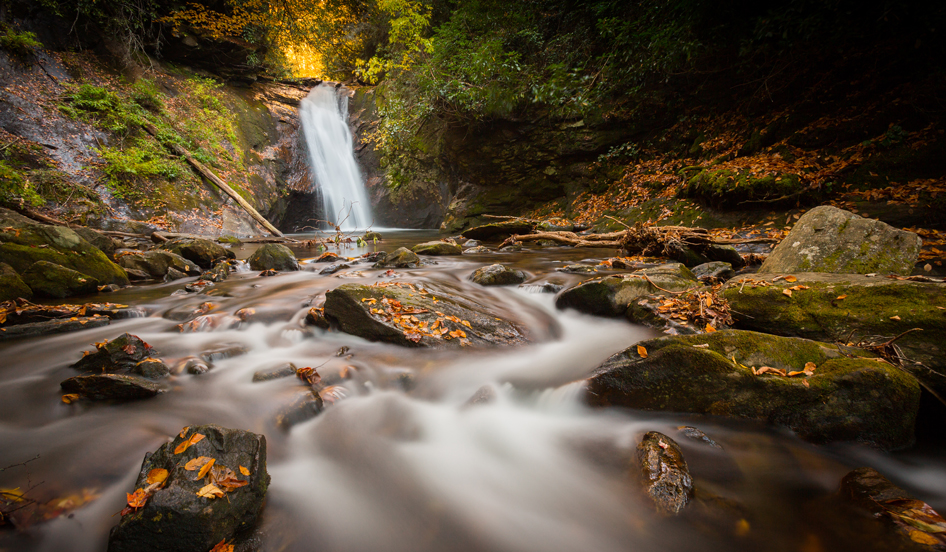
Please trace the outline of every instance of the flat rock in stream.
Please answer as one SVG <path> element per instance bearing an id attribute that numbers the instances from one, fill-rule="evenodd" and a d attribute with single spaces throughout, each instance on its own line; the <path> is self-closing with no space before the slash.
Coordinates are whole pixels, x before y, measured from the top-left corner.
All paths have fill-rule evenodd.
<path id="1" fill-rule="evenodd" d="M 110 319 L 103 316 L 96 316 L 92 317 L 78 317 L 67 319 L 58 319 L 12 325 L 0 328 L 0 341 L 10 339 L 33 337 L 63 333 L 104 326 L 110 324 Z"/>
<path id="2" fill-rule="evenodd" d="M 497 317 L 485 307 L 449 291 L 426 289 L 419 284 L 401 283 L 387 283 L 371 285 L 346 284 L 326 293 L 324 308 L 325 317 L 342 331 L 374 341 L 382 341 L 410 347 L 458 347 L 468 345 L 510 345 L 524 343 L 529 340 L 514 323 Z"/>
<path id="3" fill-rule="evenodd" d="M 693 482 L 679 445 L 671 438 L 661 433 L 653 431 L 646 433 L 637 447 L 637 459 L 645 491 L 654 502 L 659 511 L 671 514 L 677 514 L 687 505 L 693 493 Z"/>
<path id="4" fill-rule="evenodd" d="M 629 274 L 619 274 L 587 280 L 561 293 L 556 300 L 556 306 L 561 309 L 572 308 L 584 313 L 606 316 L 620 316 L 625 314 L 634 299 L 643 296 L 661 292 L 660 288 L 671 291 L 681 291 L 700 286 L 693 273 L 680 263 L 668 263 L 656 267 L 639 270 Z"/>
<path id="5" fill-rule="evenodd" d="M 420 265 L 420 258 L 412 251 L 402 246 L 391 253 L 387 253 L 378 259 L 374 266 L 376 268 L 414 268 Z"/>
<path id="6" fill-rule="evenodd" d="M 160 245 L 159 249 L 170 251 L 194 263 L 203 269 L 208 269 L 212 267 L 217 260 L 235 259 L 235 254 L 231 251 L 212 241 L 206 239 L 196 238 L 177 238 L 168 241 Z"/>
<path id="7" fill-rule="evenodd" d="M 149 398 L 167 390 L 159 383 L 141 376 L 126 374 L 105 373 L 76 376 L 63 381 L 60 385 L 64 392 L 78 394 L 86 398 L 94 400 L 131 400 Z"/>
<path id="8" fill-rule="evenodd" d="M 496 286 L 515 285 L 523 282 L 527 279 L 527 275 L 521 270 L 513 269 L 501 264 L 494 264 L 477 269 L 471 274 L 470 280 L 477 284 L 485 286 Z"/>
<path id="9" fill-rule="evenodd" d="M 442 241 L 432 241 L 415 245 L 412 249 L 413 252 L 419 255 L 439 256 L 450 255 L 460 255 L 464 252 L 458 244 Z"/>
<path id="10" fill-rule="evenodd" d="M 301 269 L 296 258 L 290 249 L 284 245 L 273 243 L 268 243 L 263 245 L 258 249 L 249 257 L 248 262 L 251 269 L 262 271 L 271 269 L 281 271 L 297 271 Z"/>
<path id="11" fill-rule="evenodd" d="M 862 350 L 795 338 L 786 338 L 739 330 L 725 330 L 701 335 L 663 337 L 641 342 L 611 357 L 600 366 L 588 381 L 587 401 L 594 406 L 620 406 L 645 410 L 706 414 L 754 419 L 791 428 L 802 438 L 815 443 L 854 441 L 888 449 L 903 448 L 913 443 L 915 421 L 919 407 L 920 387 L 915 378 Z M 769 368 L 758 375 L 752 369 Z"/>
<path id="12" fill-rule="evenodd" d="M 187 427 L 170 442 L 163 445 L 145 458 L 135 485 L 136 491 L 151 488 L 148 476 L 156 470 L 166 470 L 167 474 L 162 487 L 156 489 L 143 506 L 123 516 L 119 524 L 110 531 L 107 552 L 186 552 L 205 552 L 224 540 L 231 540 L 237 533 L 253 528 L 262 509 L 270 479 L 266 465 L 266 441 L 264 436 L 241 430 L 223 428 L 215 425 Z M 188 463 L 204 456 L 214 462 L 204 479 L 197 479 L 198 469 L 187 470 Z"/>

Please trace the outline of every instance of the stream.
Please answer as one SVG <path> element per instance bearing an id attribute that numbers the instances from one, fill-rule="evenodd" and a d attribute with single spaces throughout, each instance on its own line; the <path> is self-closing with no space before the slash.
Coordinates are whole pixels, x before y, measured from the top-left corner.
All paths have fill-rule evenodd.
<path id="1" fill-rule="evenodd" d="M 0 468 L 40 457 L 23 466 L 0 471 L 0 489 L 38 484 L 29 494 L 41 502 L 84 492 L 91 499 L 80 508 L 20 532 L 0 531 L 0 551 L 103 551 L 145 456 L 187 426 L 209 423 L 265 434 L 271 483 L 260 525 L 260 551 L 550 551 L 869 550 L 873 545 L 869 524 L 834 508 L 831 498 L 842 476 L 856 466 L 872 466 L 941 512 L 946 511 L 946 458 L 941 449 L 921 446 L 901 453 L 882 453 L 856 445 L 812 446 L 782 430 L 720 418 L 584 407 L 580 381 L 610 355 L 658 333 L 623 321 L 556 310 L 553 293 L 540 293 L 536 284 L 550 282 L 569 286 L 589 277 L 554 271 L 567 263 L 610 257 L 611 251 L 551 247 L 519 252 L 425 258 L 436 264 L 396 271 L 399 281 L 432 283 L 455 291 L 523 324 L 534 343 L 516 348 L 437 350 L 404 348 L 303 326 L 308 307 L 319 304 L 328 290 L 348 282 L 372 283 L 390 276 L 364 262 L 332 275 L 320 275 L 315 250 L 295 249 L 305 270 L 264 278 L 246 268 L 201 294 L 179 292 L 192 278 L 169 283 L 137 286 L 93 299 L 142 306 L 150 315 L 84 331 L 0 344 Z M 209 373 L 172 375 L 172 390 L 153 399 L 122 403 L 62 402 L 59 382 L 77 373 L 69 367 L 97 342 L 128 332 L 142 337 L 172 368 L 183 359 L 238 344 L 246 353 L 215 360 Z M 653 429 L 672 436 L 682 448 L 702 497 L 676 518 L 657 515 L 632 474 L 634 449 L 642 434 Z M 253 383 L 253 374 L 289 363 L 317 368 L 333 401 L 321 415 L 283 430 L 275 417 L 300 391 L 301 382 L 293 377 Z M 176 326 L 205 300 L 217 304 L 212 312 L 230 315 L 247 306 L 267 315 L 269 322 L 243 323 L 236 328 L 181 333 Z M 531 274 L 525 287 L 483 288 L 466 280 L 474 269 L 498 261 Z M 339 252 L 351 257 L 376 249 L 389 251 L 439 237 L 434 231 L 384 231 L 384 242 Z M 723 447 L 718 449 L 682 436 L 677 427 L 695 425 Z M 497 398 L 490 404 L 463 406 L 484 385 L 493 386 Z M 255 246 L 235 247 L 238 259 L 248 258 Z"/>

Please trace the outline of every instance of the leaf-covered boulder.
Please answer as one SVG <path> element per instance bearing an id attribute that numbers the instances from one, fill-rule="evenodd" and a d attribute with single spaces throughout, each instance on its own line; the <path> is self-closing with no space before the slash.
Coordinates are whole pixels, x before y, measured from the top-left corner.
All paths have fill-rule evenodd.
<path id="1" fill-rule="evenodd" d="M 147 273 L 151 278 L 162 279 L 167 276 L 171 268 L 188 275 L 200 275 L 200 269 L 197 265 L 175 253 L 162 250 L 141 251 L 132 251 L 120 252 L 116 255 L 118 264 L 127 269 Z"/>
<path id="2" fill-rule="evenodd" d="M 235 258 L 235 254 L 231 251 L 212 241 L 206 239 L 194 238 L 177 238 L 167 241 L 159 246 L 160 249 L 173 252 L 194 263 L 203 269 L 210 269 L 216 261 Z"/>
<path id="3" fill-rule="evenodd" d="M 95 344 L 96 350 L 90 353 L 86 352 L 80 360 L 73 364 L 72 368 L 82 371 L 95 372 L 109 372 L 132 371 L 138 363 L 150 357 L 154 349 L 136 335 L 125 333 L 112 340 L 108 340 Z"/>
<path id="4" fill-rule="evenodd" d="M 523 271 L 507 267 L 501 264 L 493 264 L 478 269 L 471 274 L 470 280 L 480 285 L 487 286 L 500 286 L 521 284 L 527 279 L 527 275 Z"/>
<path id="5" fill-rule="evenodd" d="M 29 286 L 25 283 L 19 274 L 9 265 L 5 263 L 0 263 L 0 302 L 11 301 L 19 298 L 23 298 L 28 300 L 33 297 L 33 293 Z"/>
<path id="6" fill-rule="evenodd" d="M 939 375 L 946 373 L 946 284 L 921 282 L 884 277 L 814 273 L 798 273 L 787 276 L 767 274 L 741 276 L 727 282 L 720 293 L 731 305 L 736 328 L 823 341 L 859 342 L 863 340 L 881 343 L 909 331 L 894 342 L 906 359 L 902 366 L 942 396 L 946 396 L 946 377 Z"/>
<path id="7" fill-rule="evenodd" d="M 254 527 L 262 508 L 270 479 L 266 465 L 266 441 L 264 436 L 246 431 L 211 425 L 184 428 L 173 440 L 146 456 L 120 523 L 110 531 L 107 552 L 205 552 L 221 541 L 232 539 L 237 533 Z"/>
<path id="8" fill-rule="evenodd" d="M 414 268 L 420 265 L 420 259 L 416 253 L 402 246 L 391 253 L 387 253 L 376 262 L 374 268 Z"/>
<path id="9" fill-rule="evenodd" d="M 700 285 L 691 271 L 680 263 L 668 263 L 656 267 L 639 270 L 629 274 L 619 274 L 587 280 L 561 293 L 556 300 L 556 306 L 561 309 L 572 308 L 585 313 L 606 316 L 623 316 L 635 298 L 656 293 L 662 290 L 681 291 L 696 287 Z"/>
<path id="10" fill-rule="evenodd" d="M 432 241 L 415 245 L 411 250 L 418 255 L 438 256 L 449 255 L 460 255 L 464 252 L 461 247 L 455 243 L 451 243 L 442 241 Z"/>
<path id="11" fill-rule="evenodd" d="M 262 246 L 254 252 L 248 260 L 251 269 L 256 270 L 267 270 L 272 269 L 282 271 L 296 271 L 301 269 L 296 258 L 290 249 L 284 245 L 280 244 L 269 243 Z"/>
<path id="12" fill-rule="evenodd" d="M 23 277 L 35 295 L 44 297 L 61 298 L 79 295 L 93 294 L 97 292 L 99 281 L 92 277 L 74 270 L 46 261 L 38 261 L 23 272 Z"/>
<path id="13" fill-rule="evenodd" d="M 797 222 L 791 231 L 768 256 L 758 273 L 815 272 L 860 274 L 877 273 L 910 274 L 918 257 L 922 241 L 915 233 L 897 229 L 882 222 L 865 218 L 845 210 L 830 206 L 820 206 L 806 212 Z"/>
<path id="14" fill-rule="evenodd" d="M 100 250 L 91 244 L 70 228 L 59 226 L 40 224 L 9 210 L 0 208 L 0 261 L 10 265 L 13 269 L 22 274 L 37 261 L 45 261 L 71 269 L 96 279 L 102 284 L 128 285 L 128 278 L 124 270 L 113 262 Z"/>
<path id="15" fill-rule="evenodd" d="M 510 345 L 528 342 L 527 338 L 515 323 L 498 317 L 483 306 L 444 289 L 425 288 L 417 284 L 401 283 L 390 283 L 383 285 L 346 284 L 326 293 L 324 316 L 342 331 L 374 341 L 382 341 L 410 347 L 457 347 L 469 345 Z"/>
<path id="16" fill-rule="evenodd" d="M 637 448 L 637 459 L 641 478 L 645 491 L 654 502 L 659 511 L 671 514 L 677 514 L 687 505 L 693 494 L 693 482 L 681 449 L 673 439 L 661 433 L 653 431 L 645 434 Z"/>
<path id="17" fill-rule="evenodd" d="M 705 414 L 753 419 L 791 428 L 802 438 L 817 443 L 848 441 L 866 443 L 884 449 L 908 447 L 914 441 L 914 425 L 919 406 L 920 388 L 915 378 L 862 350 L 795 338 L 786 338 L 739 330 L 727 330 L 701 335 L 663 337 L 642 342 L 611 357 L 600 366 L 588 381 L 587 399 L 593 406 L 620 406 L 644 410 Z"/>

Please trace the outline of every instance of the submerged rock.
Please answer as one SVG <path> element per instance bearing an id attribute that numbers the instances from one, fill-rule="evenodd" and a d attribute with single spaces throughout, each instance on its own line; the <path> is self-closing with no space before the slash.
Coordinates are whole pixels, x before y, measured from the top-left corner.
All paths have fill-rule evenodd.
<path id="1" fill-rule="evenodd" d="M 791 231 L 768 256 L 760 268 L 758 273 L 801 272 L 849 273 L 858 274 L 879 273 L 910 274 L 917 259 L 923 241 L 914 233 L 897 229 L 879 221 L 871 220 L 832 206 L 820 206 L 806 212 L 797 222 Z"/>
<path id="2" fill-rule="evenodd" d="M 52 263 L 44 261 L 38 261 L 23 272 L 24 279 L 28 284 L 35 295 L 56 298 L 63 298 L 78 295 L 84 295 L 97 293 L 99 282 L 94 278 L 74 270 Z"/>
<path id="3" fill-rule="evenodd" d="M 622 316 L 635 298 L 660 292 L 660 288 L 671 291 L 680 291 L 700 286 L 693 273 L 680 263 L 668 263 L 657 267 L 644 269 L 628 274 L 619 274 L 587 280 L 561 293 L 556 300 L 556 306 L 561 309 L 572 308 L 585 313 L 607 316 Z"/>
<path id="4" fill-rule="evenodd" d="M 280 429 L 287 430 L 300 423 L 310 420 L 322 412 L 325 408 L 323 400 L 317 392 L 313 389 L 309 388 L 297 394 L 293 400 L 279 411 L 276 417 L 276 424 Z"/>
<path id="5" fill-rule="evenodd" d="M 804 439 L 817 443 L 855 441 L 889 450 L 912 445 L 914 426 L 919 406 L 920 388 L 915 378 L 859 349 L 794 338 L 786 338 L 738 330 L 726 330 L 702 335 L 663 337 L 642 342 L 613 356 L 602 364 L 588 381 L 588 402 L 595 406 L 621 406 L 645 410 L 707 414 L 755 419 L 789 427 Z M 752 369 L 768 368 L 757 375 Z"/>
<path id="6" fill-rule="evenodd" d="M 272 269 L 282 271 L 295 271 L 300 270 L 299 264 L 296 258 L 290 249 L 282 244 L 269 243 L 262 246 L 254 252 L 248 260 L 251 270 L 267 270 Z"/>
<path id="7" fill-rule="evenodd" d="M 497 317 L 483 306 L 446 290 L 429 290 L 415 284 L 403 283 L 389 283 L 384 285 L 345 284 L 326 293 L 324 312 L 327 319 L 336 324 L 342 331 L 374 341 L 382 341 L 405 346 L 428 347 L 457 347 L 465 345 L 509 345 L 523 343 L 528 340 L 514 323 Z"/>
<path id="8" fill-rule="evenodd" d="M 218 244 L 206 239 L 192 238 L 176 238 L 164 243 L 159 246 L 159 249 L 170 251 L 194 263 L 201 268 L 208 269 L 212 267 L 216 261 L 229 258 L 235 260 L 235 254 L 230 250 L 225 248 Z"/>
<path id="9" fill-rule="evenodd" d="M 693 482 L 679 445 L 671 438 L 661 433 L 653 431 L 646 433 L 637 447 L 637 458 L 646 493 L 652 498 L 659 511 L 671 514 L 677 514 L 687 505 L 693 493 Z"/>
<path id="10" fill-rule="evenodd" d="M 527 279 L 527 275 L 522 271 L 516 269 L 512 269 L 501 264 L 495 264 L 479 268 L 471 274 L 470 280 L 477 284 L 485 286 L 500 286 L 520 284 Z"/>
<path id="11" fill-rule="evenodd" d="M 403 247 L 401 247 L 379 259 L 374 266 L 376 268 L 412 268 L 417 267 L 420 263 L 420 258 L 413 252 Z"/>
<path id="12" fill-rule="evenodd" d="M 0 262 L 0 302 L 11 301 L 19 298 L 23 298 L 28 300 L 33 297 L 33 293 L 29 286 L 25 283 L 21 277 L 10 265 Z"/>
<path id="13" fill-rule="evenodd" d="M 221 541 L 231 539 L 235 534 L 253 527 L 262 509 L 270 479 L 266 466 L 266 441 L 264 436 L 241 430 L 227 429 L 212 424 L 186 428 L 170 442 L 163 445 L 145 458 L 135 485 L 136 492 L 153 489 L 143 507 L 134 509 L 122 517 L 120 523 L 110 531 L 108 552 L 186 551 L 205 552 Z M 198 468 L 188 469 L 188 463 L 202 457 L 214 461 L 205 478 L 197 479 Z M 166 470 L 166 479 L 153 485 L 155 470 Z"/>
<path id="14" fill-rule="evenodd" d="M 294 364 L 290 362 L 271 369 L 261 370 L 254 373 L 252 380 L 254 382 L 261 382 L 295 376 L 297 368 Z"/>
<path id="15" fill-rule="evenodd" d="M 461 247 L 455 243 L 451 243 L 442 241 L 432 241 L 415 245 L 412 249 L 413 252 L 419 255 L 439 256 L 450 255 L 460 255 L 464 252 Z"/>
<path id="16" fill-rule="evenodd" d="M 461 407 L 463 410 L 474 407 L 494 403 L 497 398 L 497 393 L 495 389 L 492 385 L 482 385 Z"/>

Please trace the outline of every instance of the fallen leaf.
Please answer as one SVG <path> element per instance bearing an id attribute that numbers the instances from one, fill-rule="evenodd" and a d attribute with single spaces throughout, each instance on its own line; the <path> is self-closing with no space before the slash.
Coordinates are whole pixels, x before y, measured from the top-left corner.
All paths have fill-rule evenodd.
<path id="1" fill-rule="evenodd" d="M 717 331 L 715 327 L 710 324 L 705 325 L 705 329 L 706 333 L 712 333 Z"/>
<path id="2" fill-rule="evenodd" d="M 127 499 L 127 504 L 129 507 L 137 509 L 143 507 L 146 503 L 149 496 L 144 489 L 140 488 L 134 491 L 134 493 L 126 493 Z"/>
<path id="3" fill-rule="evenodd" d="M 920 530 L 912 530 L 909 532 L 909 536 L 912 541 L 922 544 L 931 546 L 940 544 L 940 540 Z"/>
<path id="4" fill-rule="evenodd" d="M 250 475 L 250 471 L 245 467 L 241 465 L 239 468 L 240 473 L 245 476 L 249 476 Z"/>
<path id="5" fill-rule="evenodd" d="M 226 544 L 226 539 L 223 539 L 212 548 L 209 552 L 233 552 L 234 548 L 234 544 Z"/>
<path id="6" fill-rule="evenodd" d="M 63 403 L 67 404 L 71 404 L 72 402 L 76 401 L 80 398 L 78 394 L 66 394 L 61 397 Z"/>
<path id="7" fill-rule="evenodd" d="M 130 344 L 123 347 L 122 348 L 123 351 L 127 354 L 131 355 L 135 354 L 136 350 L 136 346 Z"/>
<path id="8" fill-rule="evenodd" d="M 179 434 L 179 437 L 183 439 L 186 433 L 189 428 L 189 426 L 185 426 L 181 431 Z"/>
<path id="9" fill-rule="evenodd" d="M 202 466 L 198 472 L 197 479 L 203 479 L 215 463 L 215 459 L 211 458 Z"/>
<path id="10" fill-rule="evenodd" d="M 782 290 L 782 293 L 787 296 L 790 297 L 792 296 L 792 290 L 787 288 Z"/>
<path id="11" fill-rule="evenodd" d="M 898 316 L 896 315 L 891 317 L 890 316 L 890 320 L 897 321 L 901 321 L 901 318 Z"/>
<path id="12" fill-rule="evenodd" d="M 813 362 L 807 362 L 804 367 L 803 371 L 807 374 L 809 375 L 813 374 L 816 368 L 816 364 Z"/>
<path id="13" fill-rule="evenodd" d="M 156 468 L 149 471 L 146 481 L 150 485 L 157 483 L 161 483 L 165 481 L 169 474 L 168 470 L 160 468 Z"/>
<path id="14" fill-rule="evenodd" d="M 210 499 L 222 497 L 225 495 L 225 492 L 213 484 L 207 484 L 199 490 L 196 494 L 198 496 Z"/>
<path id="15" fill-rule="evenodd" d="M 638 355 L 642 358 L 647 358 L 648 354 L 646 349 L 643 345 L 638 345 L 637 347 L 637 351 Z"/>
<path id="16" fill-rule="evenodd" d="M 187 450 L 191 446 L 202 440 L 205 436 L 199 433 L 194 433 L 191 437 L 184 441 L 179 444 L 175 449 L 174 454 L 179 454 Z"/>
<path id="17" fill-rule="evenodd" d="M 210 461 L 214 459 L 206 456 L 201 456 L 188 461 L 185 465 L 185 470 L 189 471 L 193 471 L 198 470 Z"/>
<path id="18" fill-rule="evenodd" d="M 753 372 L 757 375 L 762 375 L 768 373 L 779 375 L 783 377 L 787 375 L 785 370 L 771 367 L 767 366 L 763 366 Z"/>
<path id="19" fill-rule="evenodd" d="M 802 383 L 805 387 L 810 387 L 810 385 L 807 380 L 808 379 L 804 379 L 803 378 Z"/>
<path id="20" fill-rule="evenodd" d="M 797 281 L 797 277 L 790 275 L 784 278 L 786 282 L 792 283 Z"/>
<path id="21" fill-rule="evenodd" d="M 837 297 L 836 300 L 842 300 L 846 299 L 847 295 L 841 295 Z"/>

